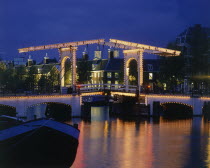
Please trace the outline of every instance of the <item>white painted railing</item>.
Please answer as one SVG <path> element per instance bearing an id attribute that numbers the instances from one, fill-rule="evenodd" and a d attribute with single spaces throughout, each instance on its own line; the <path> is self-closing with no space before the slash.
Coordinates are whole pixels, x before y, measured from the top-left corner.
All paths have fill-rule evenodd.
<path id="1" fill-rule="evenodd" d="M 108 90 L 113 91 L 126 92 L 126 87 L 127 89 L 128 87 L 128 90 L 127 92 L 136 92 L 137 86 L 132 85 L 128 85 L 127 88 L 126 85 L 120 84 L 80 84 L 82 85 L 77 85 L 77 87 L 80 91 L 81 92 L 88 92 L 101 91 Z"/>

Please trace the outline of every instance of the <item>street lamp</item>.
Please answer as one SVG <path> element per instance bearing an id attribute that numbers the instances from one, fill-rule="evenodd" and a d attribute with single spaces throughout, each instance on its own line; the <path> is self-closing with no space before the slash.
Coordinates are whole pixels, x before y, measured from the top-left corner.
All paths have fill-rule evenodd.
<path id="1" fill-rule="evenodd" d="M 192 81 L 191 86 L 191 91 L 192 93 L 191 93 L 193 97 L 193 88 L 194 83 Z"/>

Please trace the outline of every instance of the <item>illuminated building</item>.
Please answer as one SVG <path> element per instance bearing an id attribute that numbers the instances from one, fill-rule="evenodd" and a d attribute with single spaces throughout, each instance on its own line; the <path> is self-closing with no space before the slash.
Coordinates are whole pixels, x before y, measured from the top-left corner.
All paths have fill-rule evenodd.
<path id="1" fill-rule="evenodd" d="M 113 58 L 109 59 L 93 60 L 92 62 L 91 79 L 90 83 L 95 84 L 105 84 L 103 83 L 112 84 L 122 84 L 122 78 L 120 78 L 121 74 L 123 71 L 123 59 Z"/>
<path id="2" fill-rule="evenodd" d="M 155 59 L 144 59 L 143 66 L 144 73 L 144 77 L 143 81 L 144 85 L 143 84 L 144 88 L 143 89 L 149 88 L 150 91 L 152 91 L 156 92 L 157 88 L 157 84 L 156 83 L 159 76 L 160 69 L 159 64 L 160 64 L 159 60 Z"/>
<path id="3" fill-rule="evenodd" d="M 124 66 L 124 59 L 119 57 L 119 51 L 117 50 L 109 49 L 108 52 L 108 59 L 100 59 L 98 55 L 95 55 L 94 59 L 86 62 L 84 58 L 83 59 L 78 59 L 77 63 L 77 73 L 79 73 L 80 74 L 80 78 L 85 78 L 88 80 L 84 83 L 95 84 L 123 84 L 124 82 L 124 70 L 123 72 Z M 158 79 L 159 67 L 159 60 L 155 59 L 144 59 L 143 63 L 142 61 L 143 67 L 143 72 L 144 74 L 142 80 L 142 85 L 144 82 L 144 88 L 145 88 L 150 85 L 150 91 L 156 90 L 155 89 L 156 85 L 155 84 L 157 77 Z M 82 77 L 81 75 L 85 75 L 85 73 L 80 73 L 78 70 L 82 71 L 81 67 L 85 68 L 83 64 L 86 64 L 86 67 L 89 72 L 89 78 L 85 77 Z M 128 67 L 129 65 L 131 72 L 133 69 L 137 73 L 137 68 L 133 67 L 128 63 Z M 133 78 L 137 83 L 139 79 L 136 77 Z M 132 84 L 129 78 L 128 82 L 131 86 Z M 143 74 L 139 74 L 140 76 Z"/>

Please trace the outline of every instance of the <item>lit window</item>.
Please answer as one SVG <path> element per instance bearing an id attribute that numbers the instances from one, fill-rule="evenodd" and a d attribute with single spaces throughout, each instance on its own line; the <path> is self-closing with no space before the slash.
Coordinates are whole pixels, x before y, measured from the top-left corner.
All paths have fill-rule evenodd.
<path id="1" fill-rule="evenodd" d="M 166 90 L 166 85 L 167 87 L 166 83 L 163 83 L 164 90 Z"/>
<path id="2" fill-rule="evenodd" d="M 95 70 L 97 66 L 97 64 L 92 64 L 92 70 Z"/>
<path id="3" fill-rule="evenodd" d="M 119 78 L 119 73 L 117 72 L 115 72 L 115 78 Z"/>
<path id="4" fill-rule="evenodd" d="M 42 73 L 42 68 L 38 68 L 38 73 Z"/>
<path id="5" fill-rule="evenodd" d="M 111 84 L 111 81 L 107 81 L 108 84 Z"/>
<path id="6" fill-rule="evenodd" d="M 149 73 L 149 80 L 153 80 L 153 73 Z"/>
<path id="7" fill-rule="evenodd" d="M 117 50 L 112 51 L 115 53 L 113 53 L 115 58 L 119 57 L 119 51 Z"/>
<path id="8" fill-rule="evenodd" d="M 111 72 L 107 72 L 107 78 L 111 78 L 112 76 Z"/>
<path id="9" fill-rule="evenodd" d="M 95 54 L 94 59 L 101 59 L 102 52 L 100 51 L 95 51 Z"/>
<path id="10" fill-rule="evenodd" d="M 115 86 L 116 84 L 115 88 L 117 89 L 119 86 L 118 87 L 119 81 L 115 81 Z"/>

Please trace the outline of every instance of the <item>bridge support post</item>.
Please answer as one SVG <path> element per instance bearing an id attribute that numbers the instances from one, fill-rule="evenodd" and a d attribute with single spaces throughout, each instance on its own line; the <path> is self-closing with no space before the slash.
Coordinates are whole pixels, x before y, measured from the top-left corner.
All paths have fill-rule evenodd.
<path id="1" fill-rule="evenodd" d="M 137 62 L 138 79 L 138 89 L 141 94 L 141 88 L 143 84 L 143 54 L 144 50 L 140 49 L 135 49 L 133 50 L 125 50 L 123 51 L 124 55 L 124 83 L 126 86 L 126 92 L 128 92 L 129 76 L 129 64 L 131 60 L 135 59 Z"/>
<path id="2" fill-rule="evenodd" d="M 76 91 L 76 55 L 77 47 L 72 47 L 72 85 L 73 91 Z"/>
<path id="3" fill-rule="evenodd" d="M 209 120 L 210 120 L 210 101 L 206 101 L 204 102 L 203 111 L 204 119 Z"/>
<path id="4" fill-rule="evenodd" d="M 161 112 L 161 108 L 160 103 L 159 101 L 154 101 L 152 107 L 153 105 L 153 112 L 152 116 L 157 117 L 159 117 Z"/>
<path id="5" fill-rule="evenodd" d="M 193 115 L 196 116 L 201 116 L 202 114 L 202 109 L 203 103 L 200 98 L 190 98 L 192 99 L 193 111 Z"/>
<path id="6" fill-rule="evenodd" d="M 138 55 L 138 63 L 137 61 L 138 69 L 138 88 L 139 86 L 138 90 L 139 88 L 139 93 L 141 93 L 141 89 L 143 85 L 143 50 L 139 50 Z"/>
<path id="7" fill-rule="evenodd" d="M 60 48 L 59 50 L 61 62 L 60 80 L 61 89 L 61 93 L 63 93 L 63 89 L 65 86 L 64 76 L 65 74 L 65 63 L 67 59 L 70 59 L 71 65 L 72 76 L 71 79 L 71 85 L 74 92 L 76 89 L 76 55 L 77 47 L 71 47 L 69 48 Z"/>
<path id="8" fill-rule="evenodd" d="M 22 100 L 15 99 L 15 101 L 13 103 L 15 104 L 16 110 L 16 114 L 17 112 L 16 116 L 23 117 L 27 117 L 27 113 L 28 101 L 27 97 L 24 99 L 20 99 Z"/>
<path id="9" fill-rule="evenodd" d="M 26 110 L 26 109 L 23 105 L 22 107 L 22 103 L 21 105 L 16 107 L 16 116 L 21 117 L 27 117 Z"/>

